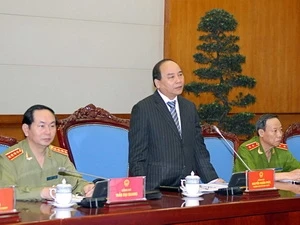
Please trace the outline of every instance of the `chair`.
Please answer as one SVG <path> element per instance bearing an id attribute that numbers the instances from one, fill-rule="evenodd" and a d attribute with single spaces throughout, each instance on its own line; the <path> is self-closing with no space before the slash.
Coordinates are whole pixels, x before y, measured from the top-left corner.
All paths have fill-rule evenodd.
<path id="1" fill-rule="evenodd" d="M 288 127 L 285 131 L 283 137 L 283 142 L 287 144 L 289 149 L 297 160 L 300 161 L 300 122 L 296 122 L 288 126 Z"/>
<path id="2" fill-rule="evenodd" d="M 210 154 L 211 163 L 212 163 L 219 177 L 223 179 L 227 182 L 229 182 L 233 169 L 233 165 L 235 156 L 232 150 L 228 145 L 228 144 L 237 151 L 239 145 L 239 141 L 238 137 L 234 134 L 228 132 L 220 131 L 228 143 L 216 132 L 212 126 L 208 125 L 202 125 L 202 134 L 204 138 L 204 142 Z"/>
<path id="3" fill-rule="evenodd" d="M 129 119 L 122 119 L 110 114 L 110 113 L 103 109 L 95 106 L 92 104 L 91 104 L 79 109 L 67 118 L 59 121 L 58 124 L 57 135 L 60 146 L 68 150 L 70 159 L 72 161 L 79 172 L 86 173 L 107 178 L 124 177 L 128 177 L 128 147 L 129 149 L 128 139 Z M 85 174 L 84 179 L 89 180 L 93 180 L 91 176 L 86 176 Z"/>
<path id="4" fill-rule="evenodd" d="M 3 136 L 0 135 L 0 153 L 1 153 L 9 147 L 15 144 L 17 144 L 17 139 L 11 137 Z"/>

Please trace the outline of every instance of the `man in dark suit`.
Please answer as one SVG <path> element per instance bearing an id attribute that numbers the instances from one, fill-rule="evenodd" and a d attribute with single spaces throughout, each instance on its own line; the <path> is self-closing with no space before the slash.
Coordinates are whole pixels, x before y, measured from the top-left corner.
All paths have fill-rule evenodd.
<path id="1" fill-rule="evenodd" d="M 161 186 L 172 186 L 176 187 L 180 186 L 180 180 L 186 176 L 191 174 L 192 171 L 199 175 L 201 180 L 205 183 L 219 178 L 215 170 L 210 162 L 210 157 L 201 134 L 201 129 L 197 112 L 194 104 L 181 96 L 184 85 L 184 77 L 179 65 L 172 60 L 165 59 L 158 62 L 153 69 L 153 80 L 154 84 L 157 89 L 154 94 L 138 102 L 132 109 L 129 133 L 129 172 L 130 176 L 146 176 L 146 190 L 148 191 L 157 189 Z M 176 113 L 168 103 L 175 100 Z"/>

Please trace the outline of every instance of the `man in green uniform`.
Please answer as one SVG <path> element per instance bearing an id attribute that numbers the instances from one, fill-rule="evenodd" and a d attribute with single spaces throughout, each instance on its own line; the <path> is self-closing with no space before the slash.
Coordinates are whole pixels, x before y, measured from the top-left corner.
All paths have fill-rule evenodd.
<path id="1" fill-rule="evenodd" d="M 67 183 L 71 184 L 73 188 L 73 193 L 80 193 L 87 197 L 91 196 L 93 191 L 94 185 L 82 179 L 80 174 L 77 173 L 74 166 L 70 160 L 69 161 L 67 150 L 50 145 L 55 137 L 56 131 L 56 118 L 53 110 L 46 106 L 40 105 L 34 105 L 25 112 L 22 123 L 22 129 L 26 138 L 3 152 L 0 156 L 0 174 L 1 186 L 16 185 L 16 200 L 33 200 L 52 199 L 50 195 L 50 188 L 62 182 L 65 177 Z M 62 175 L 58 174 L 58 167 L 63 167 L 70 171 L 69 175 L 65 174 Z"/>
<path id="2" fill-rule="evenodd" d="M 245 142 L 239 147 L 238 152 L 239 155 L 244 161 L 248 166 L 251 170 L 257 169 L 274 168 L 279 172 L 275 174 L 275 180 L 281 180 L 285 179 L 290 180 L 300 180 L 300 163 L 292 154 L 288 149 L 286 144 L 281 143 L 283 133 L 282 130 L 282 126 L 277 116 L 272 114 L 263 114 L 259 119 L 256 124 L 256 129 L 257 135 Z M 238 172 L 248 170 L 238 157 L 237 159 L 236 157 L 234 165 L 234 172 Z"/>

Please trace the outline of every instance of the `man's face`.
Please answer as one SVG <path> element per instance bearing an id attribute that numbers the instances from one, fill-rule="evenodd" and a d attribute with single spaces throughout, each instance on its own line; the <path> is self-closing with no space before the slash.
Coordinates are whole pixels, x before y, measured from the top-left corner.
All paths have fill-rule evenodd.
<path id="1" fill-rule="evenodd" d="M 161 76 L 161 80 L 159 80 L 155 79 L 155 84 L 158 89 L 166 96 L 171 100 L 175 98 L 176 96 L 181 94 L 183 90 L 184 82 L 184 77 L 179 65 L 172 61 L 166 61 L 160 66 Z"/>
<path id="2" fill-rule="evenodd" d="M 269 118 L 266 122 L 266 126 L 265 131 L 261 129 L 260 128 L 259 133 L 261 141 L 262 142 L 269 148 L 275 147 L 279 145 L 281 143 L 282 139 L 283 132 L 282 131 L 282 126 L 279 120 L 280 119 L 274 118 L 270 119 Z"/>
<path id="3" fill-rule="evenodd" d="M 25 135 L 27 137 L 28 141 L 31 145 L 35 145 L 37 147 L 46 147 L 51 144 L 55 136 L 56 132 L 56 123 L 55 116 L 48 110 L 43 110 L 35 110 L 33 114 L 34 121 L 33 122 L 30 127 L 24 123 L 22 127 Z"/>

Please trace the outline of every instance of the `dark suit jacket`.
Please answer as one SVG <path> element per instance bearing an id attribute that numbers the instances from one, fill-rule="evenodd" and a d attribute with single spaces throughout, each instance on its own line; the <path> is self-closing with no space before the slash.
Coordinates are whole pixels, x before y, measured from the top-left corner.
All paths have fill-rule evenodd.
<path id="1" fill-rule="evenodd" d="M 182 138 L 180 136 L 167 106 L 157 91 L 154 94 L 144 99 L 135 105 L 132 110 L 131 115 L 129 134 L 129 172 L 130 176 L 146 176 L 146 190 L 151 190 L 159 188 L 159 186 L 180 186 L 180 180 L 191 173 L 193 171 L 198 174 L 203 182 L 208 182 L 218 177 L 213 167 L 210 162 L 210 157 L 201 134 L 201 129 L 197 112 L 194 104 L 181 96 L 178 96 L 178 102 L 180 111 Z"/>

